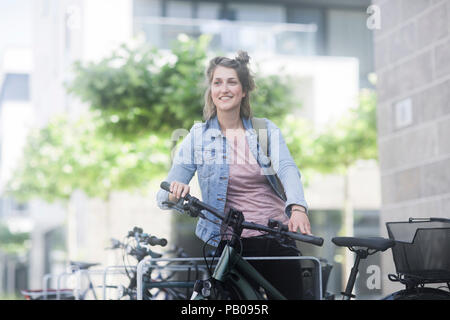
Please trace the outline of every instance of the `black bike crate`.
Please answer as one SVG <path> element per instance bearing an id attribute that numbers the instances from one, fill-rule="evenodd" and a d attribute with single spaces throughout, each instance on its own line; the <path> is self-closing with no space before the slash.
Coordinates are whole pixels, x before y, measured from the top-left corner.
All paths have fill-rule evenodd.
<path id="1" fill-rule="evenodd" d="M 414 279 L 418 283 L 441 283 L 450 281 L 450 219 L 436 218 L 417 219 L 410 218 L 408 222 L 390 222 L 386 223 L 388 234 L 390 239 L 395 240 L 396 244 L 392 249 L 394 261 L 397 273 L 405 277 Z"/>

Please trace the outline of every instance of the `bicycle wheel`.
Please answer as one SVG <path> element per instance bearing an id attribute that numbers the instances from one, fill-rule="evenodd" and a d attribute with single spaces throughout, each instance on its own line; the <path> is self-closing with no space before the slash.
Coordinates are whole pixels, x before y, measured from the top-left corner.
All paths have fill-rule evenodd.
<path id="1" fill-rule="evenodd" d="M 383 300 L 450 300 L 450 292 L 438 289 L 432 288 L 413 288 L 415 289 L 404 290 L 398 291 L 388 296 Z"/>

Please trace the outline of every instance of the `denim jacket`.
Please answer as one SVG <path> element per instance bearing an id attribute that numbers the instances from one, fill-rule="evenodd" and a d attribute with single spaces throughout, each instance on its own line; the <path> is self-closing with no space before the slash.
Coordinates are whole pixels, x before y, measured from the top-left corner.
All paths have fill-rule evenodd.
<path id="1" fill-rule="evenodd" d="M 196 171 L 202 196 L 202 201 L 222 212 L 225 207 L 229 174 L 229 167 L 227 163 L 227 146 L 226 137 L 222 135 L 217 116 L 203 123 L 196 123 L 182 142 L 173 162 L 172 166 L 165 181 L 169 182 L 176 181 L 189 184 Z M 278 127 L 271 120 L 265 119 L 267 126 L 268 153 L 269 157 L 265 156 L 258 144 L 258 138 L 255 130 L 253 130 L 250 118 L 242 118 L 249 149 L 260 166 L 269 182 L 273 186 L 274 176 L 264 169 L 271 164 L 283 184 L 286 196 L 285 205 L 285 212 L 289 218 L 291 214 L 290 205 L 297 204 L 309 209 L 304 198 L 304 193 L 300 173 L 289 151 Z M 220 239 L 220 227 L 221 221 L 210 213 L 205 211 L 204 213 L 208 220 L 199 218 L 195 232 L 198 237 L 209 244 L 217 246 Z M 157 204 L 162 209 L 170 209 L 162 202 L 168 200 L 168 192 L 162 189 L 157 192 Z M 277 195 L 281 198 L 283 197 L 274 189 Z"/>

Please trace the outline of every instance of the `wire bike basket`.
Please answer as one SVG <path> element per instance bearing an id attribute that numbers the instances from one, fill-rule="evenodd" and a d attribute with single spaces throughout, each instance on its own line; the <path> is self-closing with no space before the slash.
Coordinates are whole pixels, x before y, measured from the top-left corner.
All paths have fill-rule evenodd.
<path id="1" fill-rule="evenodd" d="M 450 219 L 438 218 L 409 218 L 408 222 L 387 222 L 386 225 L 388 233 L 390 239 L 395 240 L 396 244 L 392 249 L 394 262 L 399 281 L 406 284 L 416 285 L 430 283 L 441 283 L 450 282 Z"/>

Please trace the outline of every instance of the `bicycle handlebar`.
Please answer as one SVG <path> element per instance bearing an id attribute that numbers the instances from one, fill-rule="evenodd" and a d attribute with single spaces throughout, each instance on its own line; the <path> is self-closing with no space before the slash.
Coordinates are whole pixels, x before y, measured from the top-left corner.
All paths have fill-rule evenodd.
<path id="1" fill-rule="evenodd" d="M 323 238 L 310 235 L 308 235 L 296 232 L 286 231 L 276 229 L 257 224 L 250 223 L 248 222 L 244 222 L 243 225 L 244 228 L 256 230 L 270 232 L 268 233 L 273 233 L 275 232 L 293 239 L 295 240 L 304 242 L 312 244 L 318 246 L 322 246 L 324 241 L 324 239 Z"/>
<path id="2" fill-rule="evenodd" d="M 149 236 L 146 240 L 146 241 L 149 245 L 154 246 L 158 245 L 163 247 L 167 245 L 167 240 L 164 238 L 158 238 L 154 236 Z"/>
<path id="3" fill-rule="evenodd" d="M 156 246 L 158 245 L 163 247 L 167 245 L 167 240 L 164 238 L 159 238 L 155 236 L 150 235 L 146 233 L 143 233 L 143 229 L 138 227 L 134 227 L 133 230 L 128 232 L 128 237 L 133 237 L 140 241 L 141 242 L 145 243 L 151 246 Z"/>
<path id="4" fill-rule="evenodd" d="M 280 234 L 298 241 L 309 243 L 318 246 L 323 246 L 324 238 L 303 234 L 295 232 L 284 231 L 285 228 L 287 231 L 287 226 L 280 228 L 275 229 L 268 226 L 261 225 L 243 221 L 242 226 L 243 228 L 256 230 L 271 233 Z M 214 208 L 204 203 L 191 195 L 187 194 L 182 200 L 188 201 L 190 205 L 199 206 L 202 210 L 206 210 L 210 212 L 219 219 L 224 220 L 224 216 Z M 160 186 L 164 190 L 170 193 L 170 185 L 167 181 L 163 181 Z"/>

